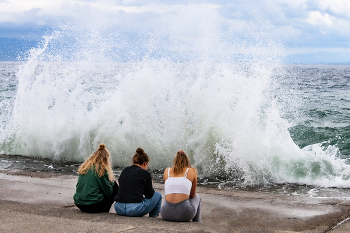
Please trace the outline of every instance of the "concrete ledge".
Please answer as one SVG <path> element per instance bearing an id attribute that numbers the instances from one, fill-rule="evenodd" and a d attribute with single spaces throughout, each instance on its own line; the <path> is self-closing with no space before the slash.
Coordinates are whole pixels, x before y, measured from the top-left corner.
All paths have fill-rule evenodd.
<path id="1" fill-rule="evenodd" d="M 277 232 L 350 232 L 350 220 L 331 231 L 330 230 L 340 222 L 350 216 L 350 203 L 348 198 L 317 198 L 238 191 L 213 189 L 200 187 L 198 192 L 202 199 L 202 215 L 203 223 L 179 223 L 163 221 L 160 217 L 155 219 L 146 217 L 136 218 L 117 216 L 112 207 L 110 213 L 92 214 L 84 213 L 75 207 L 72 197 L 75 192 L 77 176 L 46 175 L 42 173 L 38 176 L 34 173 L 20 174 L 1 171 L 0 176 L 0 232 L 116 232 Z M 163 184 L 154 184 L 155 189 L 163 194 Z"/>

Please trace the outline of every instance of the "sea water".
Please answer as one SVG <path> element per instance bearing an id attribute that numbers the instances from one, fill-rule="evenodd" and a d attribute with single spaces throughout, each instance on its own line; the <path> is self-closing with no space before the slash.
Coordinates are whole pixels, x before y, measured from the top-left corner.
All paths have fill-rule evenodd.
<path id="1" fill-rule="evenodd" d="M 255 29 L 246 35 L 229 40 L 234 35 L 235 31 L 217 32 L 216 25 L 205 24 L 207 30 L 172 31 L 176 35 L 144 33 L 133 34 L 81 22 L 75 25 L 65 25 L 43 37 L 42 43 L 23 55 L 23 61 L 0 62 L 0 137 L 1 169 L 9 169 L 30 158 L 40 162 L 39 158 L 80 163 L 96 150 L 99 143 L 105 143 L 111 155 L 113 165 L 120 168 L 129 165 L 137 147 L 143 148 L 150 157 L 150 170 L 161 171 L 171 165 L 176 152 L 182 149 L 189 155 L 192 165 L 197 167 L 201 185 L 213 185 L 220 188 L 236 188 L 257 187 L 267 190 L 306 190 L 315 194 L 318 187 L 350 188 L 350 147 L 348 142 L 350 135 L 350 66 L 331 65 L 286 65 L 280 57 L 281 46 L 265 37 L 264 31 Z M 264 42 L 244 43 L 249 35 Z M 22 159 L 12 159 L 14 155 L 30 156 Z M 198 33 L 202 41 L 192 40 Z M 50 170 L 53 164 L 46 166 L 40 170 Z M 302 189 L 309 185 L 312 189 Z"/>
<path id="2" fill-rule="evenodd" d="M 29 63 L 1 62 L 1 153 L 74 161 L 82 161 L 94 151 L 99 143 L 104 142 L 112 156 L 113 164 L 120 167 L 128 165 L 136 148 L 141 146 L 150 155 L 153 169 L 163 169 L 171 164 L 177 150 L 184 149 L 189 155 L 194 166 L 198 168 L 201 175 L 207 177 L 216 177 L 239 184 L 258 185 L 276 183 L 297 183 L 331 187 L 349 187 L 349 172 L 350 98 L 348 90 L 350 81 L 350 66 L 327 66 L 323 65 L 305 66 L 287 65 L 271 69 L 264 67 L 243 67 L 231 64 L 207 65 L 199 64 L 143 63 L 59 63 L 39 62 L 33 67 L 27 67 Z"/>

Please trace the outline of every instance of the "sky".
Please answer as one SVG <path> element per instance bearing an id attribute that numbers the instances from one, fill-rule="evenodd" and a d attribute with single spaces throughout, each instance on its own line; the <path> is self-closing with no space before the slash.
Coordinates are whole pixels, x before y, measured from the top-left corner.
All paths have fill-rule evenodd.
<path id="1" fill-rule="evenodd" d="M 59 30 L 64 37 L 79 38 L 84 41 L 79 44 L 91 43 L 91 38 L 95 37 L 93 44 L 107 51 L 116 50 L 125 57 L 131 56 L 136 57 L 146 52 L 158 57 L 165 53 L 172 57 L 181 56 L 194 57 L 192 54 L 214 56 L 224 55 L 232 58 L 236 54 L 261 54 L 272 53 L 284 56 L 286 62 L 315 63 L 350 63 L 350 0 L 344 0 L 215 0 L 181 1 L 170 0 L 164 1 L 150 0 L 16 0 L 0 0 L 0 51 L 10 58 L 11 53 L 18 50 L 22 40 L 22 49 L 26 50 L 38 42 L 43 40 L 43 36 L 52 35 Z M 90 37 L 90 42 L 85 39 Z M 114 38 L 115 42 L 110 42 Z"/>

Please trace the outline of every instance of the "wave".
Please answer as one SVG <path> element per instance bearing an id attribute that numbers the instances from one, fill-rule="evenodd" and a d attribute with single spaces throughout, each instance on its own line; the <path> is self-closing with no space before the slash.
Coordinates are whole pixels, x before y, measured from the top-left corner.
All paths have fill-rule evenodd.
<path id="1" fill-rule="evenodd" d="M 244 185 L 275 183 L 303 183 L 324 186 L 349 187 L 349 166 L 339 156 L 339 149 L 334 145 L 325 146 L 319 142 L 301 149 L 293 140 L 288 130 L 293 124 L 282 118 L 276 95 L 283 82 L 277 83 L 272 82 L 272 76 L 284 69 L 273 54 L 272 59 L 266 59 L 277 48 L 273 46 L 267 50 L 268 55 L 250 54 L 254 57 L 237 55 L 233 62 L 228 62 L 226 55 L 224 59 L 210 59 L 210 54 L 216 51 L 211 48 L 205 59 L 198 59 L 206 50 L 196 54 L 195 58 L 184 60 L 184 54 L 179 60 L 169 59 L 169 54 L 163 57 L 137 54 L 131 59 L 124 59 L 130 52 L 118 50 L 124 57 L 106 56 L 116 46 L 115 41 L 111 44 L 92 29 L 93 38 L 74 28 L 55 32 L 50 36 L 46 36 L 40 46 L 29 51 L 27 61 L 21 66 L 16 74 L 18 81 L 17 91 L 10 116 L 1 115 L 6 123 L 6 130 L 1 138 L 0 153 L 48 157 L 61 160 L 82 161 L 94 151 L 99 143 L 105 143 L 112 156 L 114 165 L 125 166 L 129 164 L 136 148 L 141 147 L 150 155 L 152 169 L 162 169 L 171 165 L 173 158 L 178 150 L 183 149 L 188 153 L 194 166 L 198 168 L 201 176 L 214 176 L 223 175 L 230 179 L 240 179 Z M 251 53 L 252 47 L 244 48 Z M 74 41 L 76 35 L 80 40 Z"/>

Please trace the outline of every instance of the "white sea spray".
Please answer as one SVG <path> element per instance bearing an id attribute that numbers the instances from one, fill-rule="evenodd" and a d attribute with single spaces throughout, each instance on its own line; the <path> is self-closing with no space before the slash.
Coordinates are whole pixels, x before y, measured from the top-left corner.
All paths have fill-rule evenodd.
<path id="1" fill-rule="evenodd" d="M 29 51 L 27 59 L 16 74 L 18 81 L 17 91 L 10 115 L 0 115 L 7 126 L 1 137 L 0 149 L 6 154 L 16 154 L 82 161 L 94 151 L 101 142 L 106 144 L 115 165 L 128 166 L 137 147 L 141 147 L 150 155 L 152 168 L 161 169 L 171 165 L 175 152 L 181 149 L 186 151 L 202 176 L 225 176 L 229 179 L 240 179 L 243 185 L 278 183 L 300 183 L 324 186 L 349 187 L 349 166 L 341 159 L 336 145 L 323 146 L 322 142 L 311 144 L 301 150 L 294 142 L 288 130 L 293 124 L 280 115 L 284 114 L 276 96 L 281 85 L 271 78 L 283 68 L 279 59 L 284 47 L 269 37 L 263 22 L 250 22 L 249 32 L 235 27 L 231 20 L 225 21 L 212 9 L 206 8 L 205 14 L 196 12 L 197 21 L 190 15 L 194 12 L 181 11 L 182 21 L 173 22 L 175 16 L 162 18 L 169 23 L 152 33 L 129 21 L 126 25 L 135 27 L 137 32 L 130 32 L 119 23 L 109 24 L 95 16 L 88 20 L 65 24 L 49 35 L 44 37 L 41 45 Z M 141 18 L 134 17 L 135 22 L 139 22 Z M 288 102 L 293 106 L 293 98 Z M 252 38 L 259 39 L 252 43 Z"/>

